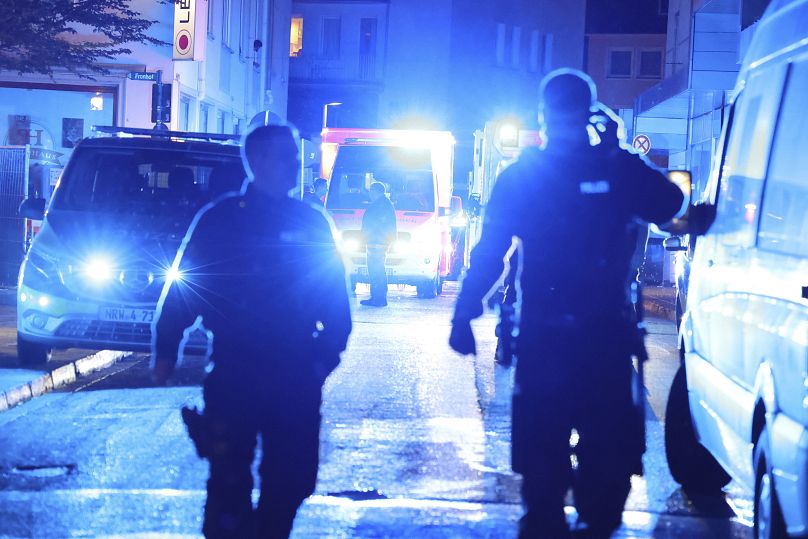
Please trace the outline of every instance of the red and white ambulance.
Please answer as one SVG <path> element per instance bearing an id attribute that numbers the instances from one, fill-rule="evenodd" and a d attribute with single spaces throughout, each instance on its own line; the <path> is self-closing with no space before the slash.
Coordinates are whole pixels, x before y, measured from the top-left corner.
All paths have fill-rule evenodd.
<path id="1" fill-rule="evenodd" d="M 396 130 L 349 128 L 324 128 L 322 135 L 321 175 L 330 182 L 325 206 L 339 231 L 342 248 L 352 283 L 368 282 L 365 242 L 361 234 L 362 219 L 369 200 L 367 189 L 374 180 L 386 185 L 396 211 L 398 237 L 388 253 L 386 264 L 389 283 L 416 286 L 419 297 L 430 298 L 441 293 L 444 278 L 452 271 L 453 249 L 450 226 L 454 146 L 455 140 L 449 131 Z"/>

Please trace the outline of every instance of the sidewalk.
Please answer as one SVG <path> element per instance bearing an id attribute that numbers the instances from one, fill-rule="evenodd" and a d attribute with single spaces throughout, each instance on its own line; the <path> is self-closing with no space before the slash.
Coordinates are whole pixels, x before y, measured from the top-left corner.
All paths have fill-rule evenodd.
<path id="1" fill-rule="evenodd" d="M 15 297 L 15 293 L 9 289 L 0 289 L 0 413 L 38 396 L 73 382 L 77 379 L 90 373 L 108 367 L 132 353 L 126 352 L 73 349 L 55 351 L 52 360 L 45 364 L 27 367 L 19 364 L 16 348 L 16 306 L 13 301 L 10 305 L 2 300 Z"/>

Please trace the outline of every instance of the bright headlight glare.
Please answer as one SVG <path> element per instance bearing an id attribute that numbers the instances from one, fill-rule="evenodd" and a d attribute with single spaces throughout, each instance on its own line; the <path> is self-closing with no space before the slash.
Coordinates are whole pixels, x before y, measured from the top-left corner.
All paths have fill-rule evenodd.
<path id="1" fill-rule="evenodd" d="M 354 238 L 346 238 L 348 239 L 343 239 L 342 244 L 344 250 L 350 252 L 354 251 L 358 251 L 360 247 L 360 243 L 358 239 Z"/>
<path id="2" fill-rule="evenodd" d="M 90 259 L 84 267 L 84 275 L 90 280 L 100 284 L 112 280 L 114 271 L 112 265 L 107 259 L 98 257 L 96 258 Z"/>
<path id="3" fill-rule="evenodd" d="M 506 123 L 501 125 L 498 131 L 499 143 L 504 146 L 517 146 L 518 142 L 519 129 L 514 123 Z"/>
<path id="4" fill-rule="evenodd" d="M 48 296 L 43 295 L 39 297 L 38 301 L 38 305 L 43 308 L 47 307 L 49 305 L 50 301 Z"/>
<path id="5" fill-rule="evenodd" d="M 172 266 L 166 270 L 166 281 L 170 283 L 177 281 L 182 281 L 183 276 L 181 271 L 177 267 Z"/>

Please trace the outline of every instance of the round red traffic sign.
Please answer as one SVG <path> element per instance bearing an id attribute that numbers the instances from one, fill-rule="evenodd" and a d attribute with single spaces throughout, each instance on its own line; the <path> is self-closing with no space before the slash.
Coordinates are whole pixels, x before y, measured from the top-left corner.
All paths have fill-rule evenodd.
<path id="1" fill-rule="evenodd" d="M 187 54 L 189 51 L 191 46 L 192 40 L 191 33 L 187 30 L 184 29 L 177 33 L 175 44 L 177 51 L 181 54 Z"/>
<path id="2" fill-rule="evenodd" d="M 651 143 L 650 139 L 647 135 L 643 134 L 639 134 L 634 137 L 632 145 L 635 150 L 644 155 L 648 154 L 651 148 Z"/>

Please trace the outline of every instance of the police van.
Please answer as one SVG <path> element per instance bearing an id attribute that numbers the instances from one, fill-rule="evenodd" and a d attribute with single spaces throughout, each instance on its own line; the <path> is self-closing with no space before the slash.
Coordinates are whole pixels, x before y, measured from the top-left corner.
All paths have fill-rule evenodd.
<path id="1" fill-rule="evenodd" d="M 733 479 L 753 492 L 755 537 L 808 537 L 808 134 L 805 102 L 808 86 L 808 0 L 773 0 L 757 27 L 742 66 L 720 142 L 716 162 L 701 205 L 691 208 L 690 229 L 697 237 L 690 269 L 686 308 L 680 328 L 683 361 L 671 388 L 665 424 L 666 451 L 672 476 L 687 489 L 695 491 L 718 491 Z"/>
<path id="2" fill-rule="evenodd" d="M 158 298 L 166 281 L 182 277 L 170 270 L 178 248 L 197 210 L 218 196 L 241 189 L 245 176 L 239 153 L 239 136 L 96 127 L 97 137 L 82 140 L 72 154 L 46 209 L 45 199 L 25 199 L 20 208 L 20 215 L 44 222 L 33 241 L 20 270 L 17 300 L 17 348 L 20 361 L 29 365 L 48 361 L 53 348 L 74 347 L 131 351 L 148 351 L 151 343 L 151 327 Z M 200 351 L 207 343 L 199 342 Z"/>

